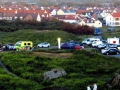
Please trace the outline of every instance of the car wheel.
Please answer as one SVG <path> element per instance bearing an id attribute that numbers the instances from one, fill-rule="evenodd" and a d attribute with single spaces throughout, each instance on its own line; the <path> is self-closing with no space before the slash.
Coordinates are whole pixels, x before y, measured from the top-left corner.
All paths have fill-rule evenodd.
<path id="1" fill-rule="evenodd" d="M 119 54 L 119 52 L 116 53 Z"/>

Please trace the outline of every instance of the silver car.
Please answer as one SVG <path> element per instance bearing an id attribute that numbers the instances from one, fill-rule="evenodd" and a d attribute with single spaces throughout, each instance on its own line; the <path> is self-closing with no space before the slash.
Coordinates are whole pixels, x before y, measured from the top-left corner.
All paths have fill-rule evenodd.
<path id="1" fill-rule="evenodd" d="M 38 43 L 37 47 L 50 47 L 50 43 L 46 42 L 43 42 L 39 44 Z"/>

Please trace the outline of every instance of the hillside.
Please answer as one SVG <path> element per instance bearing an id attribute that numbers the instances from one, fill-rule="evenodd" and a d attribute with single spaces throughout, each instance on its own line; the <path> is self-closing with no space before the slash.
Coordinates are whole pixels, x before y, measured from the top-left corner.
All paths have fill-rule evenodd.
<path id="1" fill-rule="evenodd" d="M 96 82 L 99 90 L 105 90 L 105 83 L 109 81 L 114 74 L 120 72 L 120 59 L 118 58 L 110 57 L 98 54 L 94 50 L 90 51 L 81 50 L 77 51 L 71 50 L 62 50 L 53 49 L 49 50 L 45 50 L 27 51 L 13 52 L 15 51 L 5 52 L 0 52 L 0 60 L 2 61 L 4 65 L 11 73 L 8 74 L 1 66 L 0 69 L 0 87 L 3 90 L 46 90 L 47 87 L 64 87 L 68 89 L 66 90 L 85 90 L 87 85 L 89 84 L 91 85 Z M 71 40 L 76 40 L 80 41 L 84 39 L 86 37 L 90 37 L 85 35 L 79 36 L 61 31 L 53 30 L 49 31 L 43 30 L 44 31 L 32 30 L 20 30 L 15 32 L 10 32 L 4 33 L 6 32 L 0 32 L 0 42 L 8 43 L 11 42 L 15 43 L 16 41 L 23 40 L 29 40 L 33 41 L 34 44 L 38 44 L 39 42 L 46 41 L 50 42 L 53 45 L 57 45 L 57 39 L 59 36 L 62 40 L 62 42 L 64 42 L 73 39 Z M 43 74 L 47 71 L 48 71 L 54 68 L 61 68 L 65 70 L 67 74 L 66 76 L 51 80 L 43 80 Z"/>
<path id="2" fill-rule="evenodd" d="M 41 42 L 45 41 L 49 42 L 53 44 L 57 44 L 57 38 L 61 37 L 59 38 L 61 38 L 63 42 L 67 40 L 70 40 L 76 38 L 76 36 L 72 34 L 71 34 L 61 31 L 54 30 L 52 31 L 53 30 L 49 31 L 43 30 L 44 31 L 34 30 L 18 30 L 20 31 L 12 32 L 8 32 L 4 33 L 6 32 L 1 32 L 0 35 L 0 42 L 6 43 L 10 43 L 10 42 L 14 43 L 18 41 L 23 41 L 28 40 L 33 41 L 34 45 L 35 45 Z"/>
<path id="3" fill-rule="evenodd" d="M 105 90 L 104 84 L 109 81 L 114 74 L 120 71 L 120 66 L 119 64 L 120 60 L 116 58 L 112 57 L 103 56 L 103 55 L 96 54 L 93 52 L 83 51 L 85 50 L 68 52 L 72 54 L 65 58 L 59 57 L 54 57 L 58 55 L 62 56 L 61 55 L 61 53 L 57 53 L 57 51 L 56 49 L 56 53 L 46 54 L 38 55 L 42 53 L 38 52 L 37 51 L 37 55 L 35 52 L 12 52 L 4 53 L 0 54 L 0 57 L 3 63 L 11 73 L 12 74 L 7 74 L 1 67 L 0 70 L 0 88 L 1 88 L 5 90 L 30 90 L 47 90 L 43 88 L 51 87 L 55 86 L 56 87 L 64 87 L 68 89 L 66 90 L 85 90 L 87 85 L 89 84 L 91 85 L 96 82 L 98 86 L 99 90 Z M 66 76 L 51 80 L 45 80 L 43 79 L 43 75 L 45 72 L 50 70 L 54 68 L 61 68 L 65 70 L 67 74 Z M 48 55 L 52 55 L 52 57 L 50 56 Z"/>
<path id="4" fill-rule="evenodd" d="M 18 41 L 23 41 L 28 40 L 33 41 L 34 45 L 36 45 L 41 42 L 46 41 L 51 43 L 51 45 L 57 45 L 57 38 L 61 38 L 61 42 L 65 42 L 71 40 L 77 40 L 79 37 L 79 40 L 82 40 L 87 37 L 86 35 L 82 36 L 77 36 L 73 34 L 68 33 L 60 30 L 59 31 L 57 30 L 53 30 L 47 31 L 49 30 L 45 31 L 47 30 L 18 30 L 20 31 L 12 32 L 0 32 L 0 43 L 7 43 L 5 44 L 10 43 L 16 43 Z"/>

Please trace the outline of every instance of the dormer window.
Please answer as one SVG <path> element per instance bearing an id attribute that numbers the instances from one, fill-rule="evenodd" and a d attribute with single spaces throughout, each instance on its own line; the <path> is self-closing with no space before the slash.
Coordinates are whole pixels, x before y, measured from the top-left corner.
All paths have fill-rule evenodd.
<path id="1" fill-rule="evenodd" d="M 42 15 L 42 17 L 45 17 L 45 15 Z"/>
<path id="2" fill-rule="evenodd" d="M 16 15 L 14 18 L 15 19 L 17 19 Z"/>
<path id="3" fill-rule="evenodd" d="M 21 16 L 20 19 L 21 20 L 24 18 Z"/>

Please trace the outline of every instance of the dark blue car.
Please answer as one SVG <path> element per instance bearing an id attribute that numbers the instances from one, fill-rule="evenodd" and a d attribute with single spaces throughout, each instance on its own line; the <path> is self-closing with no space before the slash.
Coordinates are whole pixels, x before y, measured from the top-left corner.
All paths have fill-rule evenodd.
<path id="1" fill-rule="evenodd" d="M 99 28 L 94 28 L 94 35 L 98 35 L 102 34 L 102 30 Z"/>

